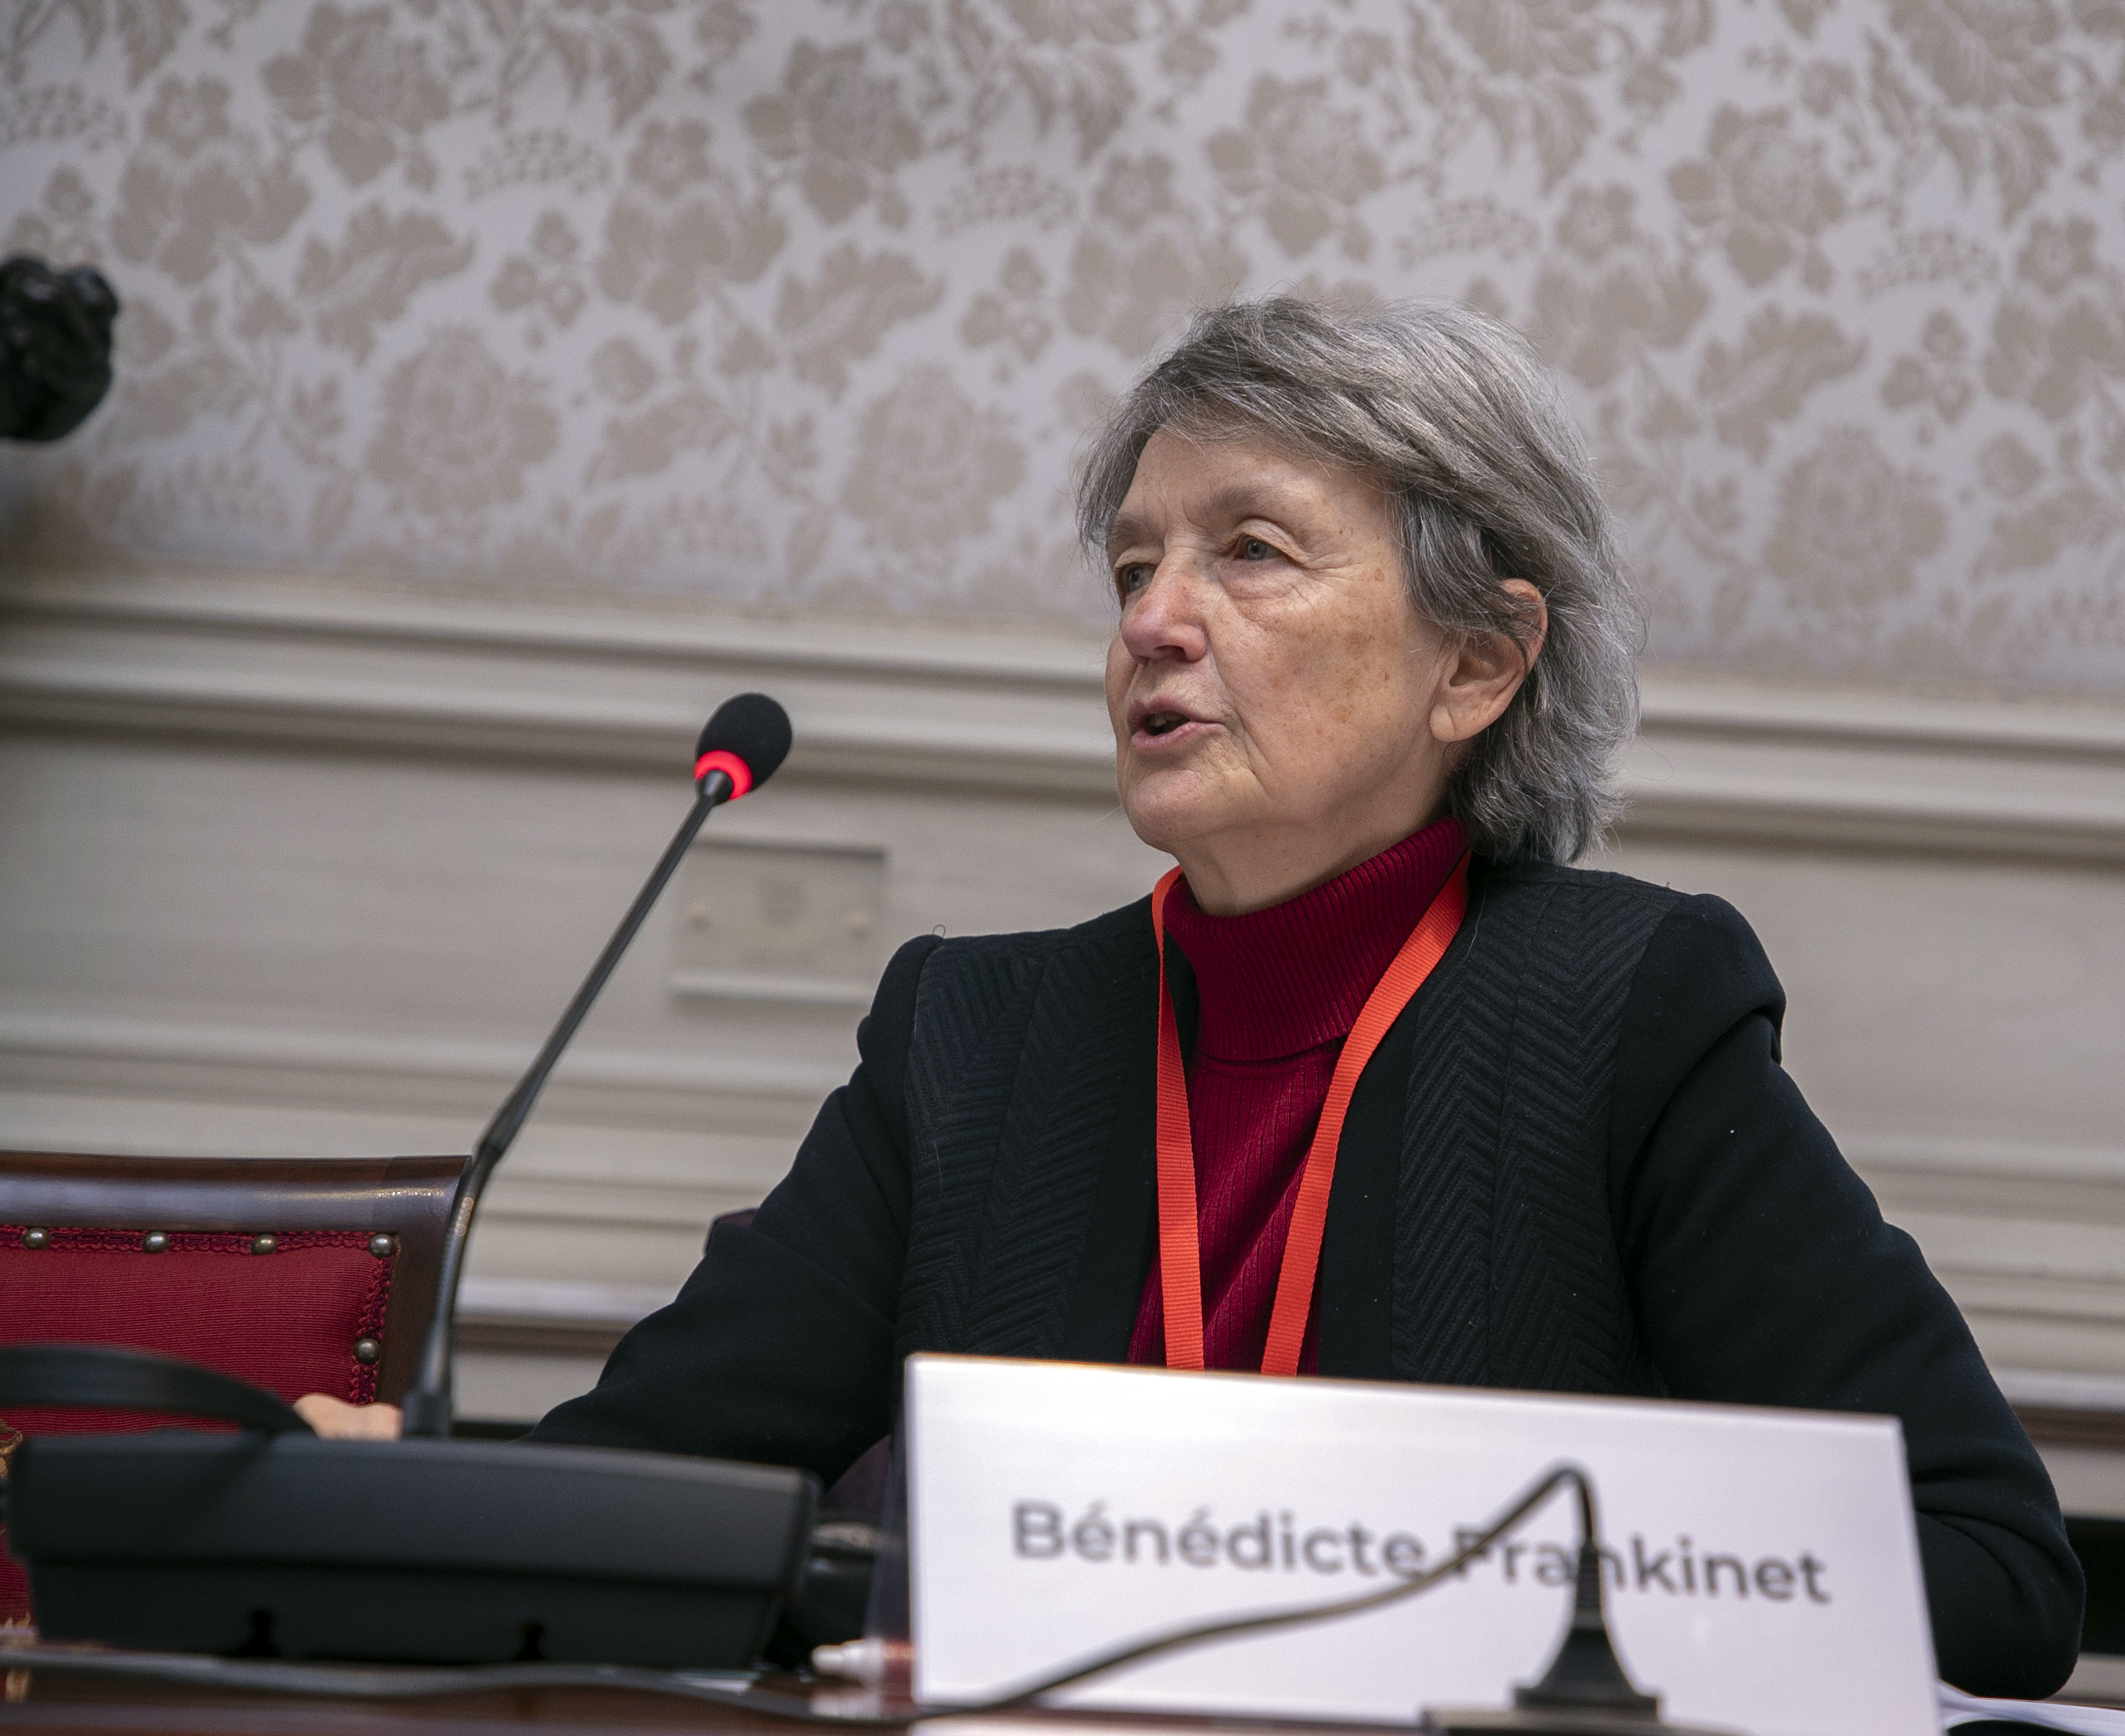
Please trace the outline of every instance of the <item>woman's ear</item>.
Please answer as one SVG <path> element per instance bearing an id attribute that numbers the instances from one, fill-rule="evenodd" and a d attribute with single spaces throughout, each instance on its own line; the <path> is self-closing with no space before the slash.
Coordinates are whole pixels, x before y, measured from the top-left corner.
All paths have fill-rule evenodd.
<path id="1" fill-rule="evenodd" d="M 1433 739 L 1448 744 L 1469 741 L 1500 717 L 1529 672 L 1546 638 L 1547 611 L 1543 597 L 1534 585 L 1520 578 L 1500 581 L 1500 587 L 1513 599 L 1521 618 L 1518 633 L 1492 631 L 1464 636 L 1446 668 L 1431 711 L 1430 725 Z"/>

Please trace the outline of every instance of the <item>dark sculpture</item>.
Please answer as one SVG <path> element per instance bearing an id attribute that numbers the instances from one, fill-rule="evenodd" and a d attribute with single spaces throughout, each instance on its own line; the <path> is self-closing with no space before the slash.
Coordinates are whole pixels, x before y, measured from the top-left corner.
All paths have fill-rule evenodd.
<path id="1" fill-rule="evenodd" d="M 0 264 L 0 438 L 36 442 L 56 441 L 79 426 L 98 404 L 111 385 L 112 326 L 120 308 L 117 295 L 100 272 L 84 265 L 57 273 L 33 255 L 17 255 Z"/>

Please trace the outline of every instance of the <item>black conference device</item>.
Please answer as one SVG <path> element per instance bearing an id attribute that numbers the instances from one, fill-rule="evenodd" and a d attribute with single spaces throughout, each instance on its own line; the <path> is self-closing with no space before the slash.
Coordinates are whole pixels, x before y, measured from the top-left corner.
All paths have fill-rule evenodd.
<path id="1" fill-rule="evenodd" d="M 62 1405 L 147 1409 L 239 1425 L 237 1434 L 174 1428 L 128 1434 L 31 1436 L 16 1450 L 4 1487 L 8 1546 L 28 1566 L 34 1619 L 45 1640 L 99 1642 L 141 1649 L 309 1658 L 481 1662 L 547 1660 L 696 1669 L 741 1667 L 754 1661 L 802 1574 L 818 1485 L 802 1471 L 641 1451 L 449 1440 L 452 1329 L 463 1254 L 482 1190 L 528 1115 L 552 1068 L 712 809 L 764 783 L 788 753 L 791 726 L 779 704 L 751 693 L 719 707 L 696 744 L 694 806 L 531 1066 L 484 1132 L 459 1184 L 446 1235 L 438 1298 L 400 1442 L 321 1440 L 279 1399 L 227 1375 L 139 1351 L 74 1345 L 0 1348 L 0 1406 Z"/>
<path id="2" fill-rule="evenodd" d="M 17 1451 L 7 1493 L 10 1547 L 29 1563 L 35 1622 L 44 1640 L 90 1640 L 141 1651 L 437 1662 L 553 1660 L 701 1668 L 741 1668 L 758 1657 L 805 1559 L 816 1487 L 802 1472 L 653 1453 L 486 1442 L 323 1440 L 308 1432 L 222 1434 L 165 1428 L 141 1434 L 32 1437 Z"/>

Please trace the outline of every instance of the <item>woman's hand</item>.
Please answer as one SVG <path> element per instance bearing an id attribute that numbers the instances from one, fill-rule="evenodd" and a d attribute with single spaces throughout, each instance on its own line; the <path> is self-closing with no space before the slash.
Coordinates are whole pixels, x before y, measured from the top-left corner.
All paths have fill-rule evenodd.
<path id="1" fill-rule="evenodd" d="M 292 1407 L 320 1437 L 333 1438 L 385 1440 L 400 1437 L 403 1415 L 398 1407 L 381 1403 L 356 1406 L 325 1394 L 312 1393 L 298 1398 Z"/>

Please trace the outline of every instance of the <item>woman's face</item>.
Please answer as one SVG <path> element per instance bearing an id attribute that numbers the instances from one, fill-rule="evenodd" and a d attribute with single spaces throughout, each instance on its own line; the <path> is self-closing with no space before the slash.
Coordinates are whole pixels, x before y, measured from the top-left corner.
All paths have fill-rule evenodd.
<path id="1" fill-rule="evenodd" d="M 1509 672 L 1449 639 L 1420 620 L 1406 596 L 1391 502 L 1366 476 L 1291 457 L 1259 438 L 1190 438 L 1161 429 L 1146 444 L 1109 537 L 1110 567 L 1122 613 L 1107 661 L 1106 695 L 1117 743 L 1120 798 L 1138 835 L 1180 859 L 1204 908 L 1228 914 L 1280 901 L 1355 865 L 1424 825 L 1441 807 L 1453 746 L 1493 720 L 1518 684 L 1522 665 L 1513 653 Z"/>

